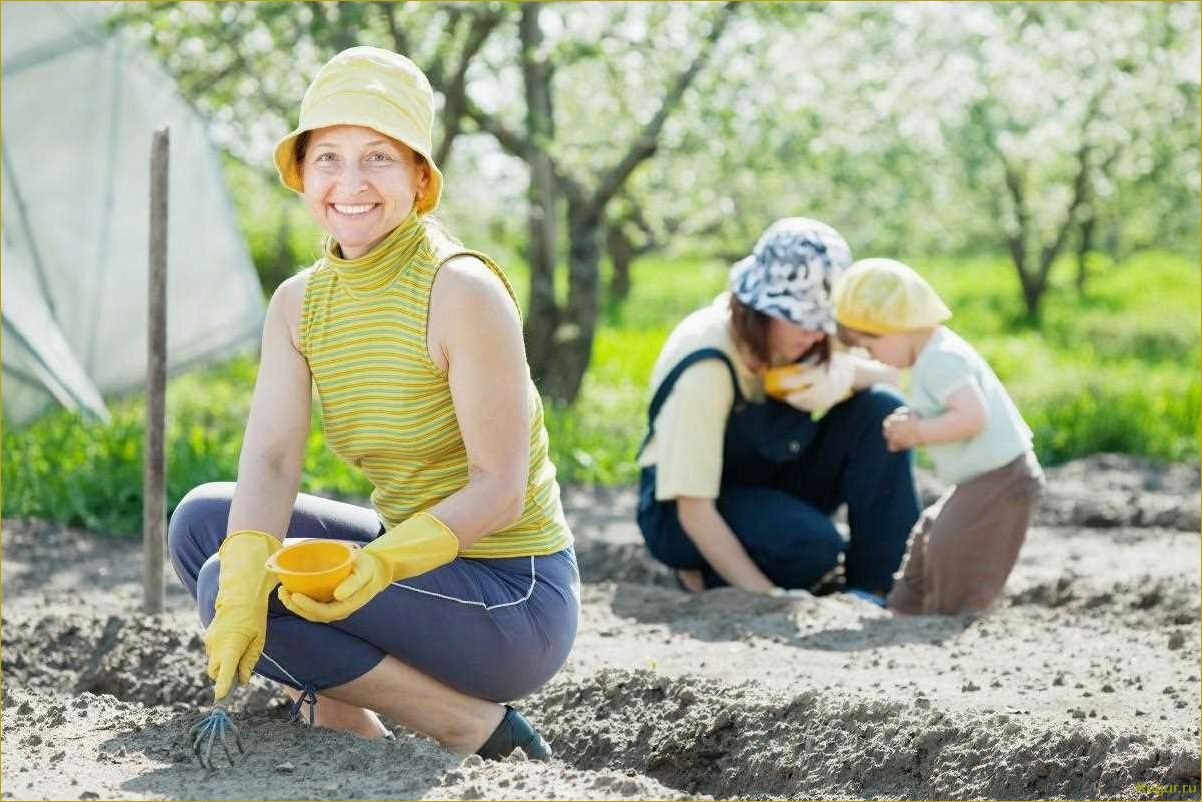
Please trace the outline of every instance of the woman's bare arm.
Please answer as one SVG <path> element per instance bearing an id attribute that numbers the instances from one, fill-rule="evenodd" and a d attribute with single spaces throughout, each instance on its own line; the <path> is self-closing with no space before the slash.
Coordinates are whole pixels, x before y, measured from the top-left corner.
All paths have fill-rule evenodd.
<path id="1" fill-rule="evenodd" d="M 530 413 L 529 378 L 518 310 L 498 277 L 475 257 L 459 257 L 441 267 L 432 290 L 428 332 L 429 353 L 437 366 L 446 370 L 458 424 L 466 449 L 469 465 L 468 484 L 429 510 L 454 532 L 464 547 L 519 520 L 524 508 L 529 466 Z"/>
<path id="2" fill-rule="evenodd" d="M 307 272 L 289 279 L 278 288 L 269 303 L 263 330 L 260 362 L 239 460 L 237 483 L 230 512 L 227 533 L 247 529 L 259 530 L 283 538 L 287 530 L 298 489 L 310 424 L 311 376 L 307 363 L 298 350 L 295 337 Z"/>
<path id="3" fill-rule="evenodd" d="M 877 383 L 882 383 L 896 387 L 900 387 L 900 372 L 897 368 L 857 354 L 849 354 L 848 358 L 854 360 L 855 370 L 853 385 L 853 389 L 857 391 L 865 389 Z"/>
<path id="4" fill-rule="evenodd" d="M 682 527 L 710 566 L 731 585 L 748 591 L 765 593 L 773 591 L 775 587 L 752 560 L 731 529 L 719 513 L 713 500 L 688 497 L 677 497 L 677 512 Z"/>

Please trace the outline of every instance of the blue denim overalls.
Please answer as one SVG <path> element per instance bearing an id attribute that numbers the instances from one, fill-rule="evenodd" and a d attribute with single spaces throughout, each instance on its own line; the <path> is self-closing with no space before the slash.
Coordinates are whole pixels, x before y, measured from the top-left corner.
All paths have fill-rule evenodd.
<path id="1" fill-rule="evenodd" d="M 897 392 L 880 385 L 858 392 L 829 410 L 820 420 L 774 399 L 754 404 L 743 397 L 730 359 L 720 349 L 706 348 L 687 355 L 664 378 L 650 404 L 647 443 L 653 434 L 654 421 L 683 370 L 701 360 L 718 358 L 729 368 L 736 398 L 726 422 L 721 483 L 716 508 L 760 569 L 778 587 L 809 589 L 836 566 L 843 553 L 845 586 L 880 594 L 889 591 L 906 547 L 908 536 L 920 513 L 910 451 L 889 453 L 882 432 L 882 420 L 903 402 Z M 642 469 L 637 520 L 651 554 L 671 568 L 701 568 L 707 588 L 727 584 L 708 564 L 679 523 L 675 500 L 655 501 L 655 468 Z M 830 517 L 843 502 L 847 504 L 851 540 L 845 543 Z"/>

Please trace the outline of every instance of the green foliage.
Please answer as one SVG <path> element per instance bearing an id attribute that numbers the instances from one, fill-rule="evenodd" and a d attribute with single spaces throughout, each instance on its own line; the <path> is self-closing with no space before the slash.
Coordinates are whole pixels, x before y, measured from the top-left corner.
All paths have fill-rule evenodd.
<path id="1" fill-rule="evenodd" d="M 1197 428 L 1200 401 L 1199 385 L 1196 373 L 1182 381 L 1165 372 L 1151 377 L 1136 369 L 1105 378 L 1087 378 L 1071 390 L 1065 389 L 1042 395 L 1039 405 L 1028 405 L 1027 419 L 1033 430 L 1041 459 L 1047 464 L 1057 464 L 1089 452 L 1115 452 L 1139 454 L 1169 460 L 1196 459 L 1198 454 Z"/>
<path id="2" fill-rule="evenodd" d="M 685 256 L 744 248 L 774 216 L 805 213 L 854 234 L 856 251 L 944 253 L 999 249 L 1018 228 L 1016 201 L 1004 178 L 1003 155 L 1021 184 L 1031 251 L 1051 241 L 1067 214 L 1080 146 L 1090 146 L 1084 207 L 1095 219 L 1098 247 L 1120 259 L 1147 247 L 1196 248 L 1199 216 L 1198 3 L 966 3 L 962 4 L 740 3 L 735 20 L 663 129 L 656 154 L 633 174 L 622 191 L 626 202 L 638 206 L 666 246 Z M 464 75 L 466 93 L 515 134 L 524 136 L 525 98 L 521 88 L 516 4 L 440 2 L 406 3 L 116 3 L 112 25 L 153 52 L 213 126 L 217 144 L 245 162 L 270 167 L 270 144 L 292 126 L 309 79 L 329 56 L 351 44 L 372 44 L 404 51 L 430 75 L 440 95 L 450 86 L 474 21 L 495 16 L 496 23 Z M 582 179 L 614 165 L 656 109 L 667 83 L 690 58 L 717 9 L 692 3 L 553 4 L 542 9 L 545 53 L 554 70 L 555 133 L 549 149 L 562 172 Z M 474 242 L 521 239 L 527 182 L 499 155 L 496 138 L 469 122 L 447 158 L 443 213 Z"/>
<path id="3" fill-rule="evenodd" d="M 51 411 L 20 430 L 6 424 L 0 436 L 0 469 L 3 481 L 3 514 L 38 516 L 107 533 L 134 534 L 141 528 L 144 397 L 139 395 L 111 403 L 109 424 L 85 424 L 66 410 Z M 257 364 L 251 357 L 241 357 L 219 366 L 180 376 L 169 382 L 167 397 L 167 501 L 169 511 L 194 486 L 213 481 L 231 481 L 236 477 L 238 457 Z M 316 410 L 307 450 L 301 490 L 341 496 L 366 496 L 371 490 L 365 479 L 328 451 Z"/>
<path id="4" fill-rule="evenodd" d="M 849 233 L 857 255 L 943 253 L 914 265 L 928 275 L 955 312 L 953 326 L 991 360 L 1035 431 L 1038 451 L 1048 464 L 1107 449 L 1178 460 L 1198 458 L 1199 271 L 1195 260 L 1140 250 L 1154 246 L 1197 249 L 1198 187 L 1196 40 L 1198 4 L 1136 6 L 967 4 L 950 16 L 935 6 L 754 3 L 740 8 L 738 27 L 730 31 L 665 128 L 657 155 L 632 175 L 624 202 L 640 207 L 674 259 L 644 259 L 635 265 L 632 298 L 605 305 L 582 395 L 572 407 L 547 407 L 553 457 L 565 481 L 620 483 L 636 478 L 635 450 L 644 430 L 648 375 L 670 327 L 723 289 L 726 263 L 696 258 L 697 253 L 743 253 L 769 220 L 784 213 L 816 216 Z M 488 97 L 498 119 L 520 130 L 525 104 L 516 82 L 496 79 L 516 70 L 516 8 L 503 4 L 229 3 L 119 3 L 113 25 L 149 47 L 213 124 L 239 220 L 266 293 L 316 256 L 318 233 L 294 195 L 281 188 L 270 169 L 269 145 L 292 124 L 309 78 L 329 55 L 356 42 L 396 47 L 446 84 L 473 19 L 496 12 L 499 23 L 465 77 L 469 97 Z M 570 175 L 595 172 L 612 164 L 656 106 L 664 81 L 689 59 L 710 10 L 685 4 L 618 4 L 600 11 L 587 5 L 552 4 L 544 11 L 559 115 L 552 153 Z M 65 411 L 2 433 L 3 515 L 39 515 L 105 531 L 136 532 L 141 510 L 142 398 L 114 402 L 111 424 L 87 427 Z M 957 260 L 948 254 L 1000 248 L 1012 221 L 998 156 L 1004 151 L 1021 174 L 1040 242 L 1063 220 L 1074 155 L 1085 142 L 1093 148 L 1091 196 L 1099 250 L 1084 297 L 1076 295 L 1066 244 L 1037 326 L 1027 320 L 1013 264 L 1002 254 Z M 174 379 L 169 390 L 169 505 L 200 482 L 234 479 L 255 364 L 248 358 Z M 506 261 L 520 295 L 529 291 L 523 267 L 503 254 L 521 247 L 524 182 L 512 176 L 490 134 L 460 137 L 446 163 L 445 215 L 452 228 Z M 308 491 L 363 497 L 368 484 L 327 450 L 315 415 L 301 486 Z M 1095 124 L 1085 125 L 1086 98 L 1103 97 Z"/>
<path id="5" fill-rule="evenodd" d="M 1004 256 L 911 262 L 927 275 L 955 313 L 951 325 L 977 348 L 1002 378 L 1034 432 L 1038 455 L 1048 466 L 1104 450 L 1175 460 L 1198 458 L 1199 450 L 1199 273 L 1197 265 L 1169 253 L 1147 253 L 1099 273 L 1081 299 L 1072 287 L 1075 265 L 1063 260 L 1055 266 L 1041 329 L 1027 324 L 1013 267 Z M 635 451 L 646 426 L 647 377 L 670 328 L 686 314 L 711 300 L 724 286 L 726 267 L 718 263 L 646 260 L 635 264 L 634 293 L 626 307 L 607 309 L 582 397 L 571 410 L 548 410 L 553 454 L 562 479 L 609 484 L 636 480 Z"/>
<path id="6" fill-rule="evenodd" d="M 1094 278 L 1083 300 L 1072 289 L 1073 265 L 1058 263 L 1041 330 L 1025 325 L 1012 266 L 1002 257 L 914 262 L 930 279 L 955 313 L 951 324 L 982 352 L 1003 379 L 1033 429 L 1041 460 L 1050 465 L 1098 451 L 1116 451 L 1174 460 L 1199 458 L 1199 270 L 1180 256 L 1151 253 L 1111 267 Z M 581 399 L 569 408 L 548 405 L 545 416 L 561 481 L 621 484 L 637 479 L 635 452 L 646 425 L 647 380 L 664 339 L 681 317 L 710 301 L 725 285 L 725 265 L 711 261 L 646 261 L 635 263 L 634 291 L 626 306 L 607 309 Z M 39 515 L 106 532 L 133 533 L 139 530 L 141 510 L 142 398 L 134 397 L 114 403 L 111 424 L 86 426 L 66 411 L 48 414 L 22 430 L 5 426 L 2 435 L 3 515 Z M 191 488 L 206 481 L 233 481 L 256 365 L 245 356 L 222 366 L 174 378 L 168 388 L 168 502 L 171 507 Z M 302 490 L 342 497 L 364 498 L 371 489 L 359 474 L 326 449 L 316 410 L 302 478 Z M 525 291 L 525 277 L 520 265 L 511 272 L 515 285 Z"/>
<path id="7" fill-rule="evenodd" d="M 224 158 L 224 171 L 231 200 L 235 206 L 235 217 L 239 222 L 264 292 L 269 296 L 280 283 L 313 262 L 319 254 L 320 231 L 307 214 L 297 196 L 279 183 L 274 173 L 257 171 L 227 154 Z"/>

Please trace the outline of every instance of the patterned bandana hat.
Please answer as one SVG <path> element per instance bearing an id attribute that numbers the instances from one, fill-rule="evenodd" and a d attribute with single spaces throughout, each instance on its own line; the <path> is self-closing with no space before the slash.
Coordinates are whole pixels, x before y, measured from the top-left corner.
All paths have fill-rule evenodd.
<path id="1" fill-rule="evenodd" d="M 732 266 L 729 279 L 730 290 L 741 302 L 761 312 L 796 324 L 805 328 L 833 333 L 835 329 L 832 300 L 832 288 L 839 276 L 852 262 L 850 248 L 842 236 L 830 226 L 812 219 L 797 217 L 778 220 L 761 235 L 751 254 Z"/>

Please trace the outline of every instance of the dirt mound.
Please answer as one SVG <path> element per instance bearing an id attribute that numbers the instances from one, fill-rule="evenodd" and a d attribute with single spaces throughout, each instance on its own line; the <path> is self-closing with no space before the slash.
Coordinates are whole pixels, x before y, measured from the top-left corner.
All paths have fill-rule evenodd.
<path id="1" fill-rule="evenodd" d="M 489 763 L 477 757 L 470 757 L 459 766 L 444 774 L 441 786 L 433 789 L 425 795 L 425 799 L 595 799 L 618 798 L 668 800 L 681 799 L 709 799 L 704 795 L 687 795 L 631 770 L 578 770 L 555 763 L 548 765 L 528 762 L 522 755 L 513 755 L 509 760 L 499 763 Z"/>
<path id="2" fill-rule="evenodd" d="M 423 738 L 401 737 L 397 742 L 369 741 L 350 735 L 289 723 L 282 712 L 243 712 L 234 715 L 247 751 L 235 766 L 208 772 L 197 765 L 188 732 L 201 711 L 127 703 L 106 695 L 81 694 L 70 697 L 16 688 L 6 692 L 2 714 L 5 746 L 5 796 L 17 798 L 165 798 L 188 799 L 305 798 L 312 799 L 417 798 L 441 782 L 442 775 L 459 761 Z M 85 762 L 65 759 L 67 754 L 89 756 Z"/>
<path id="3" fill-rule="evenodd" d="M 1186 499 L 1197 496 L 1202 483 L 1202 467 L 1197 463 L 1168 463 L 1141 457 L 1122 454 L 1104 453 L 1085 457 L 1047 470 L 1049 485 L 1067 494 L 1080 486 L 1102 492 L 1114 490 L 1132 491 L 1139 490 Z"/>
<path id="4" fill-rule="evenodd" d="M 194 603 L 168 573 L 165 615 L 142 616 L 139 544 L 37 522 L 3 521 L 1 662 L 4 798 L 437 798 L 846 798 L 1198 798 L 1199 606 L 1198 469 L 1104 456 L 1049 470 L 1049 497 L 1024 546 L 1002 605 L 985 618 L 897 617 L 847 595 L 770 597 L 723 589 L 692 597 L 676 588 L 669 571 L 649 557 L 633 520 L 634 490 L 568 489 L 564 498 L 584 581 L 580 630 L 569 662 L 549 687 L 517 703 L 557 751 L 552 763 L 464 761 L 397 727 L 393 744 L 288 723 L 283 692 L 261 680 L 235 694 L 235 717 L 249 751 L 237 767 L 206 773 L 192 755 L 187 731 L 211 703 Z M 942 489 L 924 474 L 921 491 L 929 501 Z"/>
<path id="5" fill-rule="evenodd" d="M 1055 577 L 1034 582 L 1008 595 L 1006 602 L 1009 606 L 1035 605 L 1050 608 L 1060 608 L 1077 611 L 1097 611 L 1098 615 L 1134 617 L 1147 624 L 1150 619 L 1167 626 L 1185 626 L 1198 624 L 1200 614 L 1198 585 L 1181 576 L 1159 576 L 1147 575 L 1131 580 L 1116 581 L 1080 574 L 1070 569 Z"/>
<path id="6" fill-rule="evenodd" d="M 1105 725 L 1085 724 L 1070 729 L 1027 716 L 944 712 L 928 704 L 914 706 L 838 692 L 806 691 L 792 696 L 768 693 L 752 684 L 726 685 L 693 678 L 668 679 L 653 672 L 610 669 L 571 685 L 560 684 L 536 696 L 552 743 L 579 768 L 633 768 L 677 789 L 724 798 L 818 796 L 928 798 L 1045 798 L 1052 797 L 1125 798 L 1138 793 L 1135 782 L 1169 784 L 1197 783 L 1199 760 L 1198 743 L 1149 733 L 1119 733 Z"/>
<path id="7" fill-rule="evenodd" d="M 1086 458 L 1047 470 L 1048 487 L 1036 519 L 1041 525 L 1101 528 L 1130 527 L 1156 527 L 1196 532 L 1201 528 L 1199 467 L 1195 465 L 1161 463 L 1125 455 L 1103 454 Z"/>
<path id="8" fill-rule="evenodd" d="M 140 797 L 190 799 L 506 799 L 584 799 L 627 798 L 679 799 L 684 795 L 648 777 L 617 770 L 588 771 L 571 768 L 558 761 L 541 765 L 515 755 L 503 763 L 489 763 L 474 757 L 462 761 L 427 740 L 399 730 L 395 742 L 373 741 L 287 722 L 281 712 L 243 712 L 234 715 L 247 751 L 235 766 L 206 771 L 197 766 L 188 734 L 198 712 L 124 702 L 111 696 L 82 693 L 71 697 L 17 687 L 3 693 L 3 726 L 5 745 L 5 798 L 95 799 Z M 80 772 L 72 758 L 76 753 L 90 753 L 92 764 Z"/>
<path id="9" fill-rule="evenodd" d="M 198 630 L 171 616 L 105 616 L 83 613 L 76 615 L 49 614 L 36 620 L 0 620 L 0 633 L 4 646 L 0 665 L 6 684 L 57 692 L 108 695 L 127 702 L 150 706 L 179 706 L 194 709 L 212 702 L 212 682 L 204 672 L 203 645 Z M 264 708 L 281 694 L 258 684 L 235 696 L 233 709 Z"/>
<path id="10" fill-rule="evenodd" d="M 615 543 L 591 538 L 577 540 L 576 549 L 578 567 L 583 582 L 621 581 L 639 585 L 673 588 L 677 587 L 671 572 L 667 567 L 652 558 L 642 542 Z"/>
<path id="11" fill-rule="evenodd" d="M 1045 526 L 1108 529 L 1124 527 L 1151 527 L 1196 532 L 1202 527 L 1201 481 L 1198 465 L 1160 462 L 1121 454 L 1098 454 L 1045 470 L 1048 486 L 1036 514 L 1036 523 Z M 915 474 L 922 505 L 929 506 L 947 489 L 929 470 L 919 469 Z"/>

